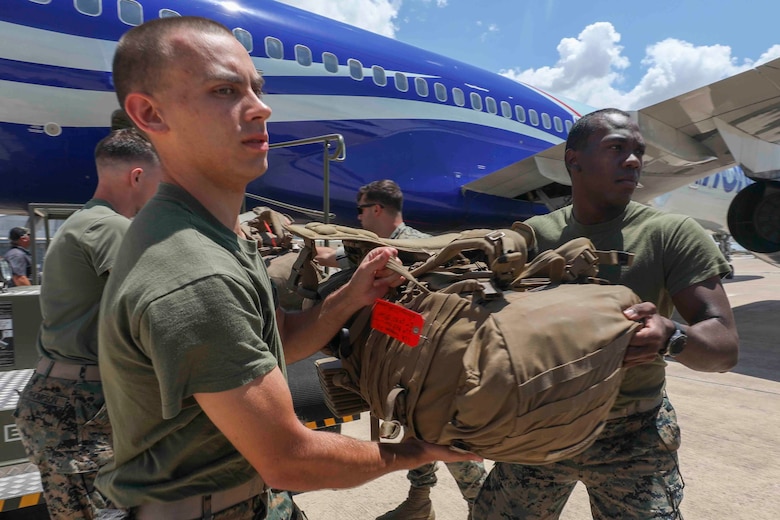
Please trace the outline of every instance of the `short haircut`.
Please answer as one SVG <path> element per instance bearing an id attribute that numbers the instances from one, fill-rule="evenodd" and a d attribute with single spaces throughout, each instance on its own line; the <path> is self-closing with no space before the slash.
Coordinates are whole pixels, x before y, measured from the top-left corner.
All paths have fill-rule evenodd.
<path id="1" fill-rule="evenodd" d="M 232 36 L 232 32 L 222 24 L 206 18 L 189 16 L 153 19 L 129 30 L 119 40 L 113 62 L 113 82 L 120 105 L 124 108 L 124 102 L 128 94 L 133 91 L 151 94 L 155 92 L 165 77 L 165 72 L 176 58 L 174 48 L 170 41 L 170 36 L 180 30 L 193 30 L 206 34 L 226 34 Z"/>
<path id="2" fill-rule="evenodd" d="M 568 135 L 566 145 L 566 150 L 571 149 L 577 151 L 584 149 L 591 134 L 601 127 L 599 123 L 604 120 L 607 116 L 614 115 L 619 115 L 624 116 L 630 119 L 630 114 L 622 110 L 614 108 L 606 108 L 589 113 L 585 115 L 575 122 Z"/>
<path id="3" fill-rule="evenodd" d="M 149 164 L 159 164 L 159 159 L 153 145 L 134 128 L 121 128 L 123 129 L 114 130 L 98 142 L 94 154 L 96 163 L 102 163 L 118 161 L 122 162 L 139 161 Z"/>
<path id="4" fill-rule="evenodd" d="M 398 184 L 391 180 L 387 179 L 372 182 L 360 188 L 357 195 L 358 203 L 364 195 L 366 201 L 375 202 L 400 212 L 402 211 L 403 201 L 403 194 Z"/>
<path id="5" fill-rule="evenodd" d="M 9 233 L 9 240 L 13 242 L 17 242 L 19 240 L 24 236 L 30 233 L 29 229 L 25 227 L 13 227 Z"/>

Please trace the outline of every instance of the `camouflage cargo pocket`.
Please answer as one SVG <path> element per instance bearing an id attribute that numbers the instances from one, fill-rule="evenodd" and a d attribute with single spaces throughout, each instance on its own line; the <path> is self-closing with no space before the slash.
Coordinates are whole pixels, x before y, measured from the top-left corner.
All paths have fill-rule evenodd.
<path id="1" fill-rule="evenodd" d="M 678 450 L 681 444 L 681 434 L 675 411 L 668 398 L 664 397 L 663 402 L 655 418 L 655 423 L 660 439 L 669 451 L 674 452 Z"/>
<path id="2" fill-rule="evenodd" d="M 110 429 L 100 385 L 44 377 L 35 374 L 20 396 L 15 414 L 17 425 L 28 453 L 36 464 L 40 462 L 53 466 L 59 473 L 79 473 L 95 471 L 111 459 L 113 453 L 110 443 Z"/>

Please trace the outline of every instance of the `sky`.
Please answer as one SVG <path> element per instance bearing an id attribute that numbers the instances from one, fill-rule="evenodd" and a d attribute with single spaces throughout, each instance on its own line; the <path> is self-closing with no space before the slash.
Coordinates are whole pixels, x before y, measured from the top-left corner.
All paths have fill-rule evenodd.
<path id="1" fill-rule="evenodd" d="M 779 0 L 660 0 L 623 2 L 599 0 L 278 0 L 433 52 L 462 61 L 597 108 L 611 106 L 629 110 L 642 108 L 745 70 L 780 56 L 780 31 L 777 27 L 780 11 Z"/>

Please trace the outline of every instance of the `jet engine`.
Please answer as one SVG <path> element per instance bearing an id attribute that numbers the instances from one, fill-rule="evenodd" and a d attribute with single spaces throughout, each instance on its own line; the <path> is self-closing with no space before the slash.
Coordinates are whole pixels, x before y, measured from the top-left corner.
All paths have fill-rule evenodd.
<path id="1" fill-rule="evenodd" d="M 780 182 L 774 181 L 759 181 L 744 188 L 735 197 L 729 207 L 727 221 L 730 232 L 733 238 L 747 250 L 759 253 L 774 253 L 780 251 Z"/>

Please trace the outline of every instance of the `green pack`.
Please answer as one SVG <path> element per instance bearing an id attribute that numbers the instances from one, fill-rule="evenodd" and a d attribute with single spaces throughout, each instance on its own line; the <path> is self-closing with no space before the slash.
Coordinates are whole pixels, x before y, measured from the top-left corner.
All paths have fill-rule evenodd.
<path id="1" fill-rule="evenodd" d="M 640 299 L 627 287 L 603 284 L 597 277 L 599 263 L 631 261 L 625 253 L 596 251 L 588 239 L 578 239 L 527 262 L 527 252 L 534 240 L 532 229 L 518 222 L 509 230 L 474 230 L 447 237 L 447 244 L 423 247 L 424 239 L 404 242 L 398 250 L 415 257 L 415 263 L 393 267 L 410 281 L 385 299 L 423 317 L 418 343 L 414 348 L 372 326 L 372 308 L 361 310 L 331 347 L 336 357 L 320 362 L 321 380 L 330 405 L 351 407 L 352 413 L 362 406 L 384 421 L 381 429 L 385 437 L 396 436 L 402 427 L 409 436 L 475 453 L 490 460 L 526 464 L 544 464 L 565 459 L 584 451 L 601 432 L 622 382 L 622 361 L 629 341 L 638 324 L 625 318 L 622 311 Z M 350 237 L 351 247 L 369 249 L 366 243 L 396 245 L 396 241 Z M 304 234 L 312 240 L 311 227 Z"/>

